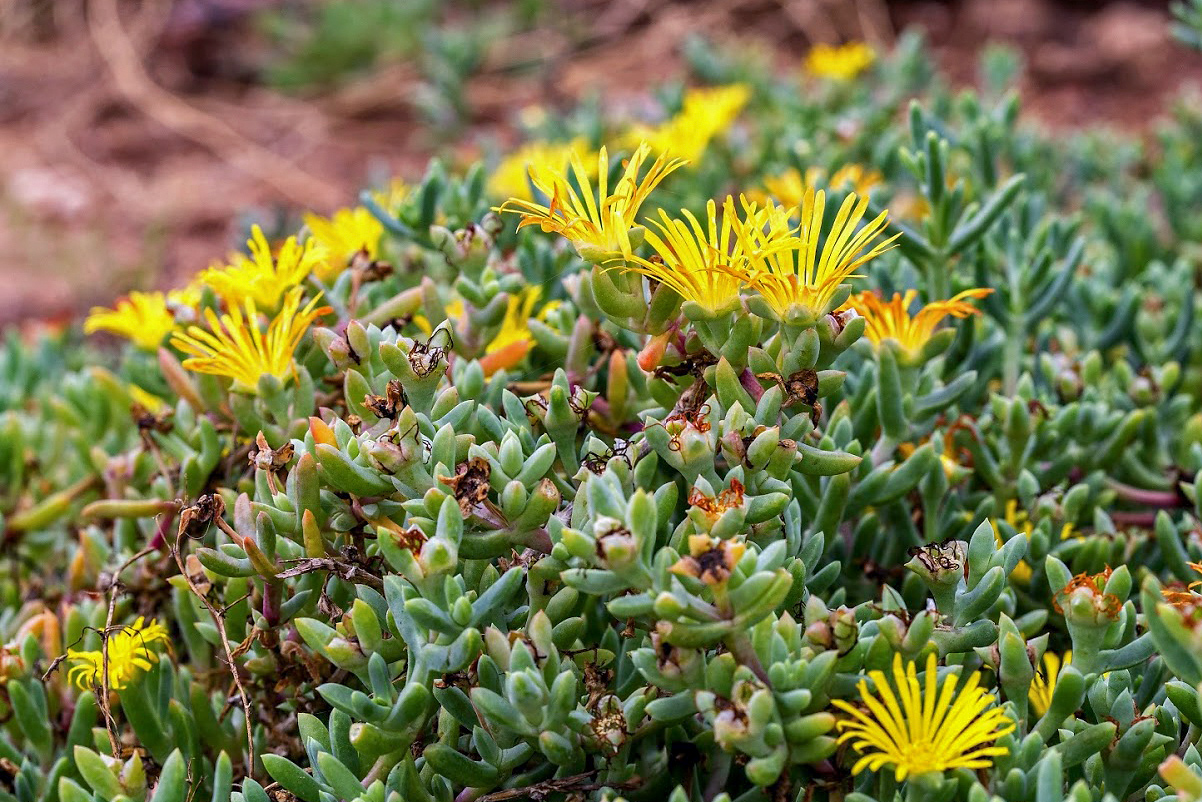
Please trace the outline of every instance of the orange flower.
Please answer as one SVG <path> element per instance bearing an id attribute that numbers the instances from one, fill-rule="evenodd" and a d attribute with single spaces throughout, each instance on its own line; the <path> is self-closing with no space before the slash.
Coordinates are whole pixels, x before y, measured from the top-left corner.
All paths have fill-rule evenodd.
<path id="1" fill-rule="evenodd" d="M 850 297 L 844 307 L 853 309 L 866 320 L 865 336 L 878 347 L 886 340 L 894 340 L 908 356 L 916 356 L 931 338 L 941 321 L 948 316 L 963 318 L 980 312 L 965 299 L 985 297 L 994 290 L 986 288 L 965 290 L 949 300 L 933 302 L 923 307 L 912 317 L 908 310 L 917 296 L 917 291 L 909 290 L 902 294 L 896 293 L 886 303 L 877 292 L 861 292 Z"/>

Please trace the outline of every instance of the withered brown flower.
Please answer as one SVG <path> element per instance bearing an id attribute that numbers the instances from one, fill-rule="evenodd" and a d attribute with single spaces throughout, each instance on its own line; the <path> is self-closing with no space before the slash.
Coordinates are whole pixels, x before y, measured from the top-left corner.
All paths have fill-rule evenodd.
<path id="1" fill-rule="evenodd" d="M 489 479 L 491 472 L 491 466 L 485 458 L 475 457 L 456 466 L 456 474 L 452 477 L 439 476 L 439 481 L 451 487 L 462 512 L 465 517 L 469 516 L 475 507 L 485 502 L 490 488 Z"/>
<path id="2" fill-rule="evenodd" d="M 747 549 L 744 543 L 710 537 L 709 535 L 691 535 L 688 539 L 690 553 L 676 562 L 669 570 L 679 575 L 685 575 L 700 579 L 704 583 L 711 586 L 724 583 L 728 580 L 732 570 Z"/>

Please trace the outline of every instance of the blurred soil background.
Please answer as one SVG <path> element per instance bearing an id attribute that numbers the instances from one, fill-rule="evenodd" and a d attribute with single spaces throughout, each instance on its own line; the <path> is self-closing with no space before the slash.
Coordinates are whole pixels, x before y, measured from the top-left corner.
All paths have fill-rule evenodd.
<path id="1" fill-rule="evenodd" d="M 980 53 L 987 41 L 1006 43 L 1024 54 L 1023 111 L 1028 119 L 1059 129 L 1101 123 L 1146 136 L 1187 86 L 1202 82 L 1202 57 L 1171 38 L 1168 2 L 1078 0 L 613 0 L 476 0 L 0 0 L 0 322 L 64 320 L 131 289 L 171 286 L 225 255 L 237 242 L 241 216 L 307 208 L 324 212 L 354 202 L 357 191 L 375 176 L 420 177 L 427 159 L 435 152 L 466 160 L 516 144 L 521 110 L 535 105 L 551 113 L 593 93 L 618 108 L 637 104 L 656 84 L 685 75 L 682 46 L 698 37 L 797 72 L 810 44 L 861 39 L 886 48 L 908 25 L 923 28 L 938 62 L 953 83 L 975 83 Z"/>

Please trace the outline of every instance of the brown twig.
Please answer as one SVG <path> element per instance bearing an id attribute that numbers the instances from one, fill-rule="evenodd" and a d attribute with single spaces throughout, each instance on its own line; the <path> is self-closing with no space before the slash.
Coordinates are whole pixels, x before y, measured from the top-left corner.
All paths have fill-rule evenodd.
<path id="1" fill-rule="evenodd" d="M 196 586 L 188 572 L 181 552 L 181 543 L 186 536 L 187 518 L 182 517 L 175 541 L 172 545 L 172 554 L 182 575 L 190 590 L 201 602 L 209 612 L 219 633 L 229 668 L 243 708 L 248 749 L 246 765 L 247 776 L 253 779 L 254 775 L 255 759 L 252 718 L 249 696 L 238 672 L 234 650 L 231 646 L 224 622 L 224 611 L 216 609 L 204 593 Z"/>
<path id="2" fill-rule="evenodd" d="M 121 21 L 116 0 L 91 0 L 87 17 L 93 42 L 112 73 L 116 86 L 129 102 L 158 123 L 210 150 L 228 163 L 274 188 L 294 202 L 304 205 L 336 205 L 342 194 L 329 184 L 303 171 L 295 164 L 242 135 L 223 121 L 194 107 L 157 85 L 146 72 L 139 54 Z"/>
<path id="3" fill-rule="evenodd" d="M 546 780 L 527 786 L 499 791 L 484 795 L 478 798 L 475 802 L 502 802 L 515 799 L 540 799 L 551 793 L 577 791 L 583 792 L 600 790 L 607 787 L 619 790 L 627 790 L 639 787 L 643 780 L 637 776 L 625 781 L 604 784 L 586 781 L 595 776 L 596 772 L 592 771 L 563 778 Z"/>
<path id="4" fill-rule="evenodd" d="M 109 581 L 109 601 L 104 632 L 101 637 L 101 691 L 96 700 L 105 720 L 106 730 L 114 758 L 120 758 L 120 751 L 115 722 L 109 701 L 110 692 L 109 677 L 109 636 L 112 631 L 116 604 L 121 586 L 120 577 L 124 570 L 138 560 L 155 550 L 153 547 L 148 546 L 132 556 L 119 566 Z"/>
<path id="5" fill-rule="evenodd" d="M 276 577 L 280 580 L 318 571 L 328 571 L 348 582 L 367 585 L 377 590 L 383 590 L 383 580 L 359 566 L 352 564 L 328 558 L 300 558 L 296 566 L 281 572 Z"/>

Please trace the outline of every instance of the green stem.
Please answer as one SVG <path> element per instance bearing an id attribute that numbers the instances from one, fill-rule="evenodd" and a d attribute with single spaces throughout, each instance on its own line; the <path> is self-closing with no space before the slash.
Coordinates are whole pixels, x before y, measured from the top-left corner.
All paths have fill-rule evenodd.
<path id="1" fill-rule="evenodd" d="M 928 302 L 946 300 L 949 296 L 949 274 L 947 259 L 941 255 L 938 259 L 933 259 L 927 263 L 925 270 L 929 297 Z"/>

